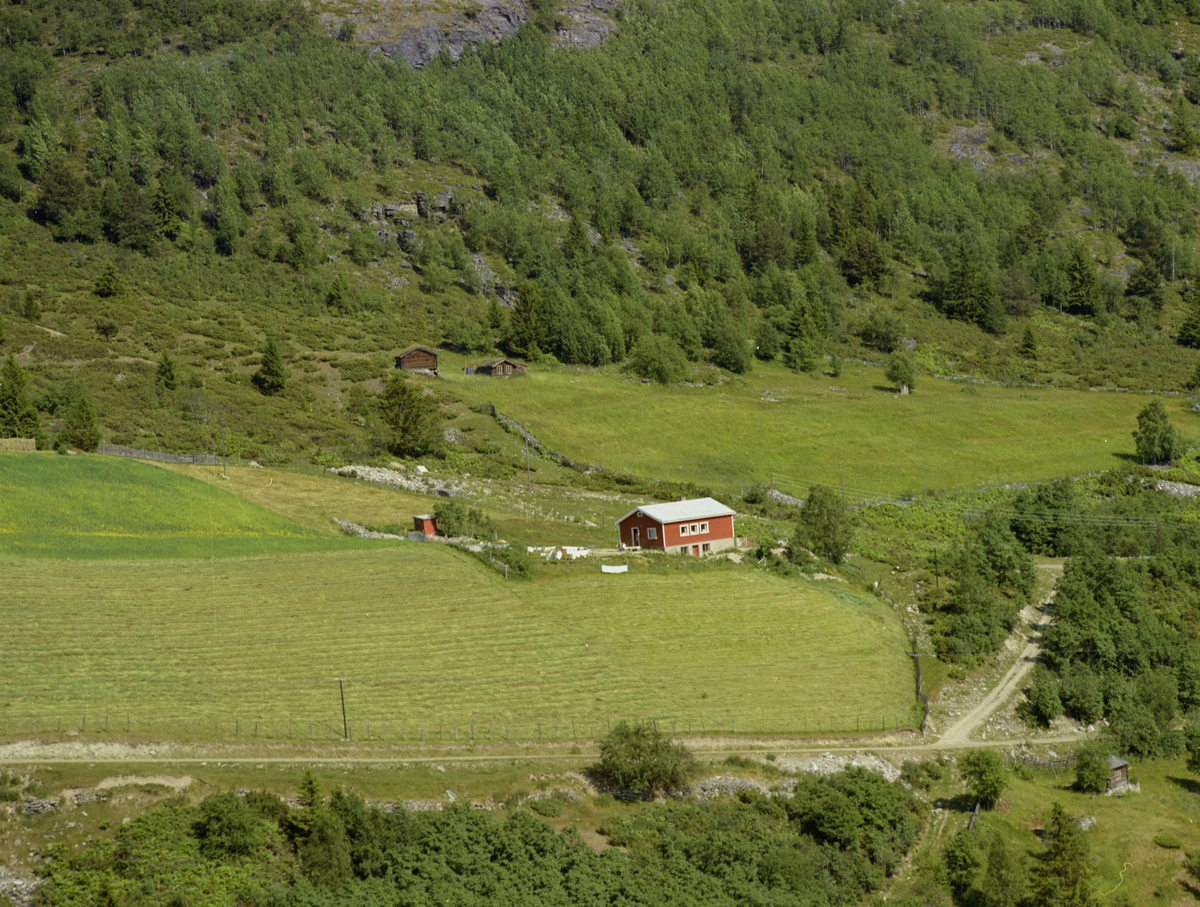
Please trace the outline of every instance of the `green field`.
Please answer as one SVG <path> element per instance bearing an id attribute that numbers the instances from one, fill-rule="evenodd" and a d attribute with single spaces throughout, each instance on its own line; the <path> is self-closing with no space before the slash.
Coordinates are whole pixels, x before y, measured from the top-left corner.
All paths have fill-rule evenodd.
<path id="1" fill-rule="evenodd" d="M 903 398 L 886 389 L 881 369 L 847 363 L 841 376 L 795 374 L 779 364 L 755 363 L 746 379 L 710 387 L 644 385 L 610 370 L 532 367 L 527 378 L 506 380 L 464 376 L 452 365 L 442 369 L 445 379 L 468 403 L 493 402 L 501 412 L 525 424 L 548 446 L 575 459 L 654 478 L 694 482 L 716 489 L 736 489 L 744 483 L 768 482 L 774 472 L 805 482 L 836 482 L 841 462 L 847 485 L 892 494 L 920 493 L 932 489 L 974 488 L 993 483 L 1038 480 L 1116 467 L 1132 459 L 1136 414 L 1149 398 L 1138 394 L 991 387 L 923 377 L 914 394 Z M 1168 408 L 1187 441 L 1198 432 L 1194 416 L 1168 397 Z"/>
<path id="2" fill-rule="evenodd" d="M 836 583 L 788 581 L 734 565 L 636 570 L 626 575 L 601 575 L 594 565 L 544 568 L 538 582 L 510 582 L 462 553 L 437 545 L 402 545 L 385 550 L 201 561 L 60 561 L 49 571 L 45 559 L 3 558 L 5 631 L 0 640 L 0 713 L 10 733 L 29 733 L 34 716 L 43 728 L 62 714 L 64 726 L 97 728 L 106 711 L 117 717 L 131 711 L 133 731 L 166 730 L 163 719 L 205 719 L 194 732 L 221 736 L 273 721 L 278 734 L 292 717 L 307 735 L 307 720 L 341 722 L 336 677 L 347 677 L 346 705 L 360 737 L 370 720 L 372 733 L 434 740 L 438 731 L 502 735 L 505 723 L 528 740 L 540 720 L 545 738 L 568 736 L 572 719 L 580 736 L 611 717 L 676 719 L 680 732 L 705 730 L 789 732 L 834 719 L 842 730 L 907 719 L 914 684 L 902 625 L 891 608 Z"/>
<path id="3" fill-rule="evenodd" d="M 61 558 L 205 558 L 370 547 L 388 543 L 329 536 L 304 527 L 268 509 L 222 489 L 154 466 L 133 461 L 95 457 L 61 457 L 38 454 L 4 453 L 0 455 L 0 554 Z"/>

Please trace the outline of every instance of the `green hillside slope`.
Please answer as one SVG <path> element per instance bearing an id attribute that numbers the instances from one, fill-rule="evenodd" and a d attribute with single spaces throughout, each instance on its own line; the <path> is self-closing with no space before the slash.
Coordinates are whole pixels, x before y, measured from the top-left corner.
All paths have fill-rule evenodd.
<path id="1" fill-rule="evenodd" d="M 417 71 L 324 33 L 313 11 L 292 2 L 168 4 L 153 0 L 76 10 L 45 2 L 0 5 L 6 37 L 0 52 L 0 274 L 8 350 L 32 373 L 43 417 L 57 430 L 76 396 L 95 396 L 105 439 L 174 448 L 211 446 L 222 413 L 238 451 L 305 458 L 326 450 L 363 458 L 390 445 L 373 401 L 395 351 L 414 341 L 598 366 L 616 362 L 667 380 L 749 369 L 754 351 L 811 371 L 829 354 L 880 359 L 908 350 L 919 370 L 980 375 L 1011 383 L 1181 390 L 1195 369 L 1200 313 L 1189 283 L 1195 270 L 1200 74 L 1194 10 L 1184 4 L 987 5 L 724 2 L 622 5 L 618 32 L 598 50 L 554 50 L 538 28 Z M 291 374 L 282 393 L 264 396 L 250 380 L 267 339 L 278 343 Z M 178 362 L 175 380 L 162 381 L 155 366 L 165 351 Z"/>
<path id="2" fill-rule="evenodd" d="M 151 465 L 107 458 L 66 458 L 33 454 L 5 453 L 0 456 L 0 554 L 74 559 L 111 558 L 210 558 L 346 548 L 381 544 L 329 536 L 308 530 L 265 508 L 208 484 Z"/>

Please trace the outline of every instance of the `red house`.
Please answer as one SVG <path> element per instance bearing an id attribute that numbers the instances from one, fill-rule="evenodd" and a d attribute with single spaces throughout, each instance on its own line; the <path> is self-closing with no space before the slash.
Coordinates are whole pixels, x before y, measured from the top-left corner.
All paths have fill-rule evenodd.
<path id="1" fill-rule="evenodd" d="M 664 550 L 670 552 L 698 556 L 736 546 L 733 518 L 736 512 L 710 497 L 640 507 L 618 520 L 620 542 L 622 546 Z"/>

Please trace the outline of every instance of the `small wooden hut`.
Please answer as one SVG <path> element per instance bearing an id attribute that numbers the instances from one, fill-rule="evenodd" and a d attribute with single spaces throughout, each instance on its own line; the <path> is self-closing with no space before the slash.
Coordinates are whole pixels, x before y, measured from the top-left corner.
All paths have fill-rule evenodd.
<path id="1" fill-rule="evenodd" d="M 426 372 L 438 376 L 438 352 L 423 346 L 417 345 L 411 347 L 395 358 L 395 368 L 404 370 Z"/>
<path id="2" fill-rule="evenodd" d="M 489 375 L 493 377 L 510 377 L 514 375 L 527 373 L 527 366 L 523 363 L 506 358 L 496 358 L 485 360 L 481 363 L 464 367 L 464 375 Z"/>
<path id="3" fill-rule="evenodd" d="M 1129 784 L 1129 765 L 1126 761 L 1115 756 L 1108 756 L 1108 764 L 1110 769 L 1110 773 L 1107 785 L 1108 790 L 1116 790 Z"/>

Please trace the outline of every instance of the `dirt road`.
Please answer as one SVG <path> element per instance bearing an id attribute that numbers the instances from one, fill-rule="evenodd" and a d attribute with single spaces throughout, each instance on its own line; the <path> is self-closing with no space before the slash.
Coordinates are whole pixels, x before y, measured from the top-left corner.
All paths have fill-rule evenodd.
<path id="1" fill-rule="evenodd" d="M 970 735 L 980 725 L 1018 689 L 1021 682 L 1034 666 L 1040 654 L 1041 629 L 1050 621 L 1048 607 L 1055 597 L 1052 589 L 1041 603 L 1042 615 L 1037 625 L 1037 629 L 1014 664 L 995 687 L 976 705 L 949 728 L 931 748 L 961 748 L 971 744 Z M 1045 569 L 1062 570 L 1055 565 Z"/>

